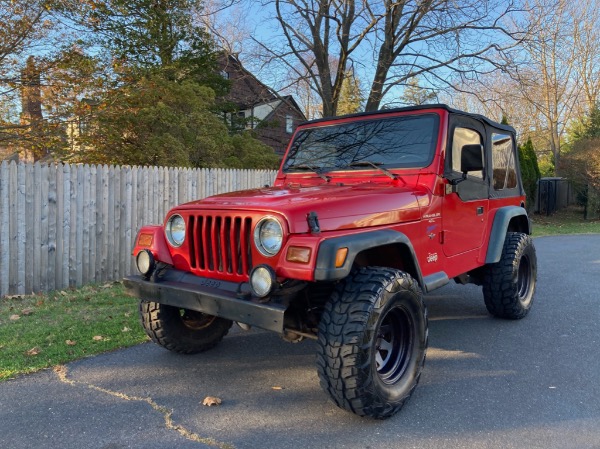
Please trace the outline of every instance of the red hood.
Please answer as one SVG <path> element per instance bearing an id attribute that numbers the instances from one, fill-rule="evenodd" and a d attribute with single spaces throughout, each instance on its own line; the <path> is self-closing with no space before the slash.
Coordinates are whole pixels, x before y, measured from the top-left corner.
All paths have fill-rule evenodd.
<path id="1" fill-rule="evenodd" d="M 306 215 L 313 211 L 317 213 L 321 230 L 326 231 L 372 226 L 378 226 L 420 219 L 419 200 L 422 206 L 428 203 L 430 196 L 424 187 L 383 185 L 374 183 L 364 183 L 356 185 L 324 185 L 308 187 L 272 187 L 228 193 L 181 205 L 176 209 L 242 210 L 263 212 L 283 215 L 288 221 L 291 233 L 300 233 L 309 232 Z"/>

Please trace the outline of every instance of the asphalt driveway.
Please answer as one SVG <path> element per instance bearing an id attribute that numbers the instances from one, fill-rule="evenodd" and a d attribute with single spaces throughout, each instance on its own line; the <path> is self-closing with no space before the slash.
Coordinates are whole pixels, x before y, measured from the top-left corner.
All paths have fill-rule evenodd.
<path id="1" fill-rule="evenodd" d="M 426 297 L 430 312 L 430 346 L 421 383 L 410 401 L 397 416 L 385 421 L 364 420 L 336 408 L 320 390 L 314 366 L 314 342 L 290 344 L 267 332 L 234 330 L 215 351 L 193 356 L 175 355 L 151 343 L 71 363 L 60 371 L 47 371 L 0 383 L 0 448 L 106 448 L 195 448 L 222 447 L 280 449 L 289 448 L 600 448 L 600 235 L 547 237 L 535 239 L 539 263 L 538 286 L 534 307 L 526 319 L 514 322 L 495 319 L 487 314 L 479 287 L 449 285 Z M 205 407 L 200 402 L 208 395 L 220 397 L 224 403 L 218 407 Z"/>

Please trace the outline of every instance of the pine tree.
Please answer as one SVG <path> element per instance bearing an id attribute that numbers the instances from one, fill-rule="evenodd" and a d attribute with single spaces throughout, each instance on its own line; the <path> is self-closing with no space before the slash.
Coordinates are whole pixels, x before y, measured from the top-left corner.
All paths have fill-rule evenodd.
<path id="1" fill-rule="evenodd" d="M 401 98 L 404 103 L 410 105 L 420 105 L 432 103 L 437 100 L 437 94 L 434 90 L 427 89 L 421 86 L 419 78 L 415 76 L 410 79 L 407 86 L 405 86 L 403 94 Z"/>
<path id="2" fill-rule="evenodd" d="M 219 114 L 222 109 L 216 100 L 228 90 L 228 81 L 219 75 L 217 68 L 217 58 L 212 41 L 205 31 L 192 22 L 192 12 L 200 8 L 199 0 L 107 0 L 82 3 L 78 0 L 62 0 L 71 3 L 70 15 L 94 32 L 95 44 L 105 49 L 106 59 L 110 64 L 109 81 L 102 92 L 94 98 L 94 106 L 88 117 L 87 133 L 78 138 L 83 149 L 72 154 L 72 159 L 81 162 L 121 164 L 217 167 L 274 168 L 278 159 L 270 148 L 262 144 L 247 133 L 232 137 Z"/>
<path id="3" fill-rule="evenodd" d="M 347 71 L 341 88 L 337 110 L 337 115 L 345 115 L 359 112 L 362 108 L 364 97 L 362 93 L 359 81 L 352 71 Z"/>
<path id="4" fill-rule="evenodd" d="M 527 206 L 529 210 L 534 206 L 537 187 L 537 182 L 540 177 L 540 171 L 537 162 L 537 157 L 531 139 L 528 139 L 524 145 L 519 145 L 518 149 L 519 157 L 519 161 L 521 172 L 521 177 L 527 198 Z"/>

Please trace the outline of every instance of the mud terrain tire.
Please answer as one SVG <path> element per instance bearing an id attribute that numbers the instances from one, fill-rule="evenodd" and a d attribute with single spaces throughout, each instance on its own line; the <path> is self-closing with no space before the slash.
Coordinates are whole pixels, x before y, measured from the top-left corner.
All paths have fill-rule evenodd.
<path id="1" fill-rule="evenodd" d="M 419 381 L 425 359 L 428 337 L 427 312 L 419 286 L 411 276 L 398 270 L 375 267 L 366 267 L 351 273 L 345 282 L 339 284 L 327 304 L 319 325 L 317 359 L 317 368 L 321 386 L 338 406 L 359 415 L 381 419 L 389 417 L 399 411 L 409 398 Z"/>
<path id="2" fill-rule="evenodd" d="M 532 307 L 537 277 L 537 262 L 535 249 L 532 240 L 527 234 L 509 232 L 506 237 L 500 261 L 493 264 L 489 264 L 486 268 L 483 281 L 483 293 L 486 307 L 492 315 L 506 319 L 519 319 L 524 318 Z"/>
<path id="3" fill-rule="evenodd" d="M 169 350 L 180 353 L 191 354 L 205 351 L 217 345 L 228 332 L 232 325 L 232 321 L 193 311 L 149 301 L 140 301 L 139 310 L 141 321 L 146 334 L 157 344 Z"/>

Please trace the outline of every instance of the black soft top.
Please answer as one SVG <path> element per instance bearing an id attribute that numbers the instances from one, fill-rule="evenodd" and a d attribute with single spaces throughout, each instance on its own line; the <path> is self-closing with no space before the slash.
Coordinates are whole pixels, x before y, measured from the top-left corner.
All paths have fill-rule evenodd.
<path id="1" fill-rule="evenodd" d="M 312 120 L 304 123 L 301 125 L 309 125 L 332 121 L 343 118 L 364 117 L 368 117 L 397 112 L 422 111 L 432 109 L 444 109 L 453 114 L 457 114 L 467 116 L 482 121 L 488 125 L 515 134 L 515 130 L 512 126 L 501 124 L 482 115 L 470 113 L 452 108 L 445 104 L 429 104 L 425 105 L 418 105 L 406 107 L 388 109 L 384 109 L 376 111 L 358 113 L 340 116 L 318 119 Z"/>

